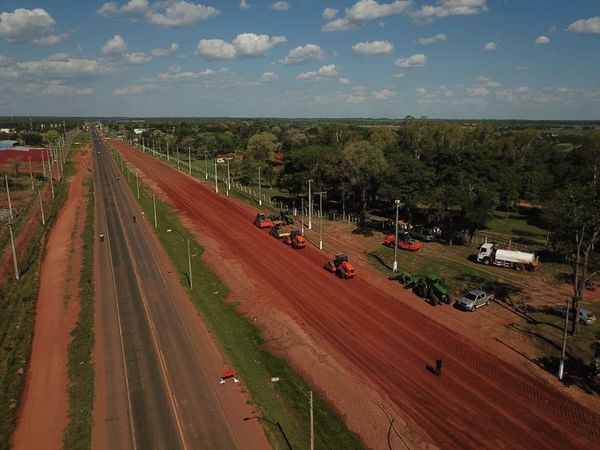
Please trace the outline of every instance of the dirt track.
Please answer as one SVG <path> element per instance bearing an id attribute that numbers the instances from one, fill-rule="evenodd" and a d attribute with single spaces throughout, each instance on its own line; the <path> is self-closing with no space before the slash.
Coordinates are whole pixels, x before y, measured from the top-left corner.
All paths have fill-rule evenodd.
<path id="1" fill-rule="evenodd" d="M 218 197 L 205 186 L 124 145 L 116 146 L 161 189 L 181 215 L 218 238 L 224 260 L 236 262 L 241 271 L 240 276 L 249 277 L 263 291 L 260 301 L 276 302 L 273 306 L 283 310 L 293 318 L 317 332 L 316 341 L 322 340 L 353 365 L 367 383 L 373 383 L 416 423 L 433 443 L 443 448 L 594 448 L 600 436 L 600 416 L 578 405 L 556 390 L 492 355 L 368 283 L 359 277 L 351 281 L 341 281 L 322 269 L 323 255 L 311 248 L 296 252 L 252 226 L 253 210 L 245 205 Z M 444 376 L 438 380 L 425 370 L 438 356 L 444 359 Z"/>
<path id="2" fill-rule="evenodd" d="M 42 260 L 39 291 L 36 309 L 36 320 L 30 366 L 27 376 L 19 418 L 13 437 L 13 449 L 41 449 L 62 448 L 63 430 L 67 423 L 69 410 L 67 389 L 68 381 L 68 346 L 71 340 L 71 331 L 76 324 L 79 307 L 78 303 L 80 270 L 82 253 L 82 234 L 85 220 L 86 192 L 83 182 L 91 163 L 89 146 L 84 152 L 77 151 L 74 157 L 76 173 L 71 180 L 66 202 L 59 212 L 55 223 L 49 235 L 46 252 Z"/>

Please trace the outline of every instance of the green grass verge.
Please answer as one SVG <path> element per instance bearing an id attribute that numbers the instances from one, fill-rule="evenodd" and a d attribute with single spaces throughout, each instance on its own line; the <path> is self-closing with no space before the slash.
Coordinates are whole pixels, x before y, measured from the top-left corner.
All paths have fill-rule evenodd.
<path id="1" fill-rule="evenodd" d="M 15 424 L 30 357 L 35 319 L 35 308 L 39 287 L 39 272 L 47 234 L 55 221 L 57 213 L 67 198 L 68 186 L 68 178 L 64 177 L 55 187 L 55 200 L 45 203 L 46 224 L 37 223 L 34 228 L 29 230 L 30 236 L 17 258 L 21 276 L 18 281 L 11 275 L 0 294 L 0 450 L 8 449 L 11 437 Z M 15 236 L 21 231 L 25 218 L 15 226 Z M 65 166 L 65 173 L 72 173 L 72 164 L 69 160 Z"/>
<path id="2" fill-rule="evenodd" d="M 270 431 L 269 437 L 274 448 L 288 449 L 287 439 L 292 448 L 309 448 L 309 405 L 306 392 L 311 388 L 290 366 L 286 361 L 273 355 L 265 348 L 266 343 L 259 329 L 236 310 L 237 302 L 227 302 L 228 294 L 227 288 L 201 258 L 203 247 L 198 244 L 191 233 L 181 224 L 176 215 L 168 205 L 156 200 L 158 223 L 157 235 L 170 256 L 184 286 L 188 286 L 187 240 L 189 239 L 193 256 L 193 277 L 194 289 L 189 291 L 192 301 L 204 318 L 222 353 L 237 371 L 251 395 L 254 408 Z M 363 449 L 359 439 L 347 429 L 341 419 L 321 396 L 314 393 L 315 448 Z M 147 193 L 141 195 L 140 203 L 148 220 L 153 224 L 153 211 L 152 198 Z M 130 189 L 136 195 L 135 178 L 130 177 Z M 282 380 L 274 384 L 269 380 L 275 375 Z M 277 422 L 285 434 L 285 439 L 279 428 Z M 119 161 L 116 166 L 122 167 Z"/>
<path id="3" fill-rule="evenodd" d="M 80 310 L 77 323 L 71 334 L 72 338 L 68 351 L 68 361 L 69 383 L 68 391 L 69 399 L 69 422 L 64 431 L 63 440 L 64 449 L 89 449 L 91 445 L 92 417 L 94 394 L 94 369 L 91 357 L 94 344 L 94 333 L 93 329 L 94 315 L 93 251 L 94 241 L 93 219 L 94 213 L 93 181 L 90 176 L 85 182 L 88 189 L 88 203 L 86 209 L 85 224 L 82 236 L 83 244 L 82 262 L 79 285 L 79 298 Z"/>
<path id="4" fill-rule="evenodd" d="M 548 231 L 536 225 L 530 223 L 525 215 L 520 213 L 514 212 L 507 213 L 502 211 L 496 211 L 492 214 L 492 218 L 488 222 L 485 231 L 489 234 L 494 234 L 505 239 L 511 239 L 515 241 L 523 241 L 545 245 Z"/>

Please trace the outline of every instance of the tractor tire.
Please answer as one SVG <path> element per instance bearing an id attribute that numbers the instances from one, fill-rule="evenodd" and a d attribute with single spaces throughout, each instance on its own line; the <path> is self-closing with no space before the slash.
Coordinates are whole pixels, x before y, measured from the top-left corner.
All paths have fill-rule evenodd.
<path id="1" fill-rule="evenodd" d="M 440 301 L 436 294 L 431 294 L 430 299 L 431 304 L 434 306 L 438 306 L 440 303 Z"/>
<path id="2" fill-rule="evenodd" d="M 342 279 L 344 279 L 345 275 L 345 270 L 341 267 L 339 267 L 336 272 L 338 277 Z"/>
<path id="3" fill-rule="evenodd" d="M 422 286 L 417 286 L 413 288 L 413 293 L 422 298 L 425 298 L 426 296 L 425 288 Z"/>
<path id="4" fill-rule="evenodd" d="M 451 300 L 449 296 L 447 294 L 444 298 L 443 296 L 443 301 L 444 303 L 449 305 L 451 304 Z"/>

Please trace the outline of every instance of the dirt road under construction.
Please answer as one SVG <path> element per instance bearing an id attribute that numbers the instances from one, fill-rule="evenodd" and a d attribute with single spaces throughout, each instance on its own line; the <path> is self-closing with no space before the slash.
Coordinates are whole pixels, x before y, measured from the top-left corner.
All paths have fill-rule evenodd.
<path id="1" fill-rule="evenodd" d="M 197 224 L 217 239 L 224 257 L 237 263 L 240 277 L 249 277 L 265 293 L 263 302 L 278 297 L 278 308 L 286 308 L 289 316 L 312 329 L 313 337 L 338 353 L 334 356 L 350 363 L 358 373 L 381 391 L 420 428 L 425 438 L 442 448 L 595 448 L 600 437 L 600 415 L 579 405 L 548 384 L 514 367 L 372 285 L 360 278 L 360 266 L 357 279 L 344 281 L 323 270 L 324 255 L 311 247 L 297 252 L 252 225 L 255 210 L 238 202 L 219 197 L 207 186 L 124 144 L 112 143 L 123 155 L 160 189 L 184 219 Z M 434 377 L 425 368 L 439 357 L 444 359 L 444 372 L 441 378 Z"/>

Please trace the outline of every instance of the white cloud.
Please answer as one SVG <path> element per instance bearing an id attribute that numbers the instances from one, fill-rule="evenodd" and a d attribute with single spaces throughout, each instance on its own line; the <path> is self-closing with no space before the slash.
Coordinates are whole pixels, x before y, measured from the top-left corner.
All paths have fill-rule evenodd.
<path id="1" fill-rule="evenodd" d="M 114 96 L 119 96 L 134 95 L 144 93 L 148 91 L 154 90 L 158 88 L 158 86 L 154 84 L 150 83 L 146 83 L 144 84 L 130 85 L 119 88 L 114 90 L 113 93 Z"/>
<path id="2" fill-rule="evenodd" d="M 172 43 L 169 48 L 165 49 L 158 48 L 154 49 L 152 49 L 150 53 L 154 57 L 165 57 L 171 54 L 176 52 L 179 48 L 179 44 L 175 43 Z"/>
<path id="3" fill-rule="evenodd" d="M 151 3 L 146 0 L 130 0 L 119 8 L 117 3 L 113 1 L 105 3 L 97 12 L 100 16 L 107 17 L 126 14 L 136 16 L 141 21 L 166 28 L 192 26 L 201 20 L 205 20 L 217 16 L 220 12 L 217 8 L 200 4 L 185 0 L 172 0 L 158 1 Z"/>
<path id="4" fill-rule="evenodd" d="M 277 80 L 279 77 L 276 73 L 272 72 L 264 72 L 261 76 L 260 81 L 263 82 L 271 82 Z"/>
<path id="5" fill-rule="evenodd" d="M 149 63 L 153 58 L 152 56 L 146 53 L 142 52 L 131 52 L 133 53 L 128 53 L 124 55 L 123 60 L 125 63 L 133 65 L 140 65 Z"/>
<path id="6" fill-rule="evenodd" d="M 297 65 L 302 64 L 310 60 L 319 60 L 324 58 L 324 52 L 318 45 L 309 43 L 304 46 L 299 46 L 295 48 L 290 50 L 287 55 L 283 58 L 278 60 L 279 63 L 287 65 Z"/>
<path id="7" fill-rule="evenodd" d="M 372 98 L 377 101 L 382 101 L 387 100 L 395 96 L 395 92 L 389 89 L 383 89 L 381 90 L 372 92 Z"/>
<path id="8" fill-rule="evenodd" d="M 399 72 L 401 73 L 396 73 L 392 75 L 392 78 L 399 79 L 404 78 L 406 74 L 405 72 Z"/>
<path id="9" fill-rule="evenodd" d="M 39 8 L 31 9 L 18 8 L 11 12 L 4 12 L 0 13 L 0 36 L 9 42 L 22 43 L 26 42 L 44 46 L 47 45 L 53 45 L 65 39 L 70 34 L 66 33 L 52 34 L 55 26 L 55 20 L 43 9 Z"/>
<path id="10" fill-rule="evenodd" d="M 272 4 L 270 8 L 271 9 L 279 11 L 285 11 L 290 9 L 290 5 L 288 2 L 284 1 L 277 1 Z"/>
<path id="11" fill-rule="evenodd" d="M 472 97 L 484 97 L 489 95 L 490 94 L 490 90 L 488 88 L 484 87 L 467 87 L 466 89 L 467 95 L 471 96 Z"/>
<path id="12" fill-rule="evenodd" d="M 600 17 L 593 17 L 591 18 L 578 20 L 570 24 L 567 30 L 571 32 L 580 33 L 585 33 L 600 34 Z"/>
<path id="13" fill-rule="evenodd" d="M 327 20 L 331 20 L 332 19 L 337 15 L 339 11 L 338 9 L 330 8 L 325 8 L 322 13 L 322 17 Z"/>
<path id="14" fill-rule="evenodd" d="M 426 55 L 422 54 L 415 54 L 407 58 L 400 58 L 396 60 L 395 64 L 396 66 L 408 68 L 409 67 L 422 67 L 426 65 L 427 59 Z"/>
<path id="15" fill-rule="evenodd" d="M 162 81 L 191 81 L 201 79 L 215 75 L 220 72 L 211 69 L 207 69 L 197 72 L 185 71 L 187 72 L 182 71 L 181 67 L 177 66 L 171 66 L 167 72 L 159 73 L 158 79 Z"/>
<path id="16" fill-rule="evenodd" d="M 60 96 L 69 94 L 74 95 L 89 95 L 93 93 L 93 88 L 79 88 L 72 86 L 62 84 L 58 83 L 49 83 L 43 90 L 41 93 L 43 95 L 60 95 Z"/>
<path id="17" fill-rule="evenodd" d="M 483 86 L 489 88 L 493 88 L 500 87 L 501 83 L 491 80 L 491 79 L 484 76 L 480 76 L 476 78 L 475 77 L 475 81 L 478 85 Z"/>
<path id="18" fill-rule="evenodd" d="M 323 65 L 318 71 L 314 71 L 304 72 L 297 75 L 295 79 L 301 80 L 320 81 L 338 75 L 338 69 L 334 63 L 329 65 Z"/>
<path id="19" fill-rule="evenodd" d="M 13 62 L 7 67 L 0 70 L 0 79 L 32 80 L 78 78 L 87 78 L 109 73 L 112 69 L 96 60 L 88 59 L 73 58 L 65 54 L 53 54 L 47 58 L 39 60 L 33 60 L 18 62 Z"/>
<path id="20" fill-rule="evenodd" d="M 413 0 L 395 0 L 390 3 L 379 3 L 374 0 L 358 0 L 351 8 L 346 8 L 344 17 L 328 22 L 322 27 L 322 31 L 326 32 L 352 30 L 357 28 L 365 22 L 393 15 L 399 15 L 406 11 L 411 4 Z"/>
<path id="21" fill-rule="evenodd" d="M 370 42 L 360 42 L 355 44 L 352 48 L 354 53 L 360 55 L 375 55 L 388 54 L 392 52 L 394 47 L 393 44 L 388 41 L 374 41 Z"/>
<path id="22" fill-rule="evenodd" d="M 545 45 L 550 43 L 550 39 L 546 36 L 545 35 L 541 35 L 535 39 L 535 44 L 540 45 Z"/>
<path id="23" fill-rule="evenodd" d="M 351 84 L 350 83 L 351 81 L 347 78 L 339 78 L 339 83 L 345 85 Z"/>
<path id="24" fill-rule="evenodd" d="M 101 51 L 103 55 L 113 56 L 120 55 L 126 52 L 128 48 L 126 43 L 123 38 L 119 35 L 115 35 L 106 42 Z"/>
<path id="25" fill-rule="evenodd" d="M 436 6 L 428 5 L 424 5 L 420 8 L 416 10 L 412 10 L 408 13 L 415 21 L 430 22 L 436 18 L 440 18 L 452 16 L 477 15 L 487 10 L 486 0 L 438 0 L 437 5 Z"/>
<path id="26" fill-rule="evenodd" d="M 239 6 L 240 8 L 245 10 L 251 8 L 251 6 L 248 2 L 247 0 L 241 0 Z"/>
<path id="27" fill-rule="evenodd" d="M 447 40 L 447 36 L 443 33 L 440 33 L 436 35 L 431 37 L 425 38 L 420 38 L 418 39 L 418 43 L 422 45 L 427 45 L 432 44 L 438 42 L 444 42 Z"/>
<path id="28" fill-rule="evenodd" d="M 497 48 L 497 43 L 490 41 L 484 45 L 483 49 L 487 51 L 495 51 Z"/>
<path id="29" fill-rule="evenodd" d="M 285 36 L 279 36 L 257 35 L 253 33 L 241 33 L 230 43 L 226 42 L 220 39 L 201 39 L 198 43 L 196 53 L 210 59 L 233 59 L 239 57 L 252 57 L 261 56 L 265 54 L 275 46 L 286 41 Z"/>
<path id="30" fill-rule="evenodd" d="M 100 8 L 95 12 L 99 15 L 103 17 L 109 17 L 117 15 L 119 11 L 118 4 L 114 1 L 110 1 L 112 2 L 107 2 L 103 4 L 101 8 Z"/>

